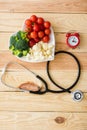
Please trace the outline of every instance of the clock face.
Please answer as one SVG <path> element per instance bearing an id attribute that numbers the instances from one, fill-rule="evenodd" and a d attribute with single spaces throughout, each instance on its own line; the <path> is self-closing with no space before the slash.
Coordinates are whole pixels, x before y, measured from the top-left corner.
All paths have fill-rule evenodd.
<path id="1" fill-rule="evenodd" d="M 70 36 L 68 39 L 68 44 L 69 42 L 70 46 L 76 46 L 77 45 L 79 41 L 77 37 L 75 36 Z"/>

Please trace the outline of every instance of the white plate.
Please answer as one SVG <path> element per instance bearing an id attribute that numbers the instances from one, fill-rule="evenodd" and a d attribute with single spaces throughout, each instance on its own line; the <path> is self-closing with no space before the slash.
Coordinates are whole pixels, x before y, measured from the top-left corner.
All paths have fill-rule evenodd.
<path id="1" fill-rule="evenodd" d="M 33 58 L 29 59 L 28 56 L 18 57 L 17 55 L 16 57 L 21 60 L 27 62 L 33 62 L 31 63 L 35 62 L 33 63 L 42 62 L 53 60 L 54 60 L 55 48 L 55 41 L 54 32 L 51 26 L 50 30 L 51 28 L 50 40 L 47 44 L 53 45 L 51 58 L 47 58 L 43 60 L 39 59 L 35 60 L 37 59 L 31 59 Z M 17 33 L 12 34 L 15 35 Z"/>

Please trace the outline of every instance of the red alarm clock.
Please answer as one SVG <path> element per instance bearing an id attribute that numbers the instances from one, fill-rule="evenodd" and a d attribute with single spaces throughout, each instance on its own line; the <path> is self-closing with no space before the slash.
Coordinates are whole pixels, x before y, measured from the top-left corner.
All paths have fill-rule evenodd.
<path id="1" fill-rule="evenodd" d="M 68 46 L 72 48 L 75 48 L 79 45 L 80 41 L 80 37 L 79 33 L 67 33 L 66 36 L 67 39 L 66 40 Z"/>

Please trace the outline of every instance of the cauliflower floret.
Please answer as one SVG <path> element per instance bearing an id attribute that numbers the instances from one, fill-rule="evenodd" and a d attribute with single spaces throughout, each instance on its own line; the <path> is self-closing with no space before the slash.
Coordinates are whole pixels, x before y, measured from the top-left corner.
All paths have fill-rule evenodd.
<path id="1" fill-rule="evenodd" d="M 32 50 L 37 51 L 41 51 L 41 44 L 38 44 L 38 43 L 32 47 Z"/>
<path id="2" fill-rule="evenodd" d="M 48 54 L 46 55 L 51 55 L 52 53 L 51 49 L 48 49 L 46 53 Z"/>
<path id="3" fill-rule="evenodd" d="M 40 42 L 35 44 L 31 49 L 30 47 L 29 56 L 28 54 L 29 59 L 36 60 L 44 60 L 48 58 L 52 58 L 52 50 L 54 46 L 48 43 L 43 43 L 41 40 Z"/>
<path id="4" fill-rule="evenodd" d="M 42 46 L 43 50 L 47 50 L 48 49 L 48 45 L 49 44 L 46 43 L 42 44 Z"/>

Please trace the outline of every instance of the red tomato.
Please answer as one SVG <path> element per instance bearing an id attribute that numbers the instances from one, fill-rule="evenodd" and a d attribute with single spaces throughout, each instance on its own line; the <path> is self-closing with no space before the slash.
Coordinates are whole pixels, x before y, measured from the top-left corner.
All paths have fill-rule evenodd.
<path id="1" fill-rule="evenodd" d="M 45 21 L 44 24 L 45 29 L 46 28 L 50 28 L 51 25 L 49 21 Z"/>
<path id="2" fill-rule="evenodd" d="M 24 31 L 28 32 L 28 33 L 32 31 L 33 29 L 32 30 L 32 25 L 27 26 L 26 24 L 24 27 Z"/>
<path id="3" fill-rule="evenodd" d="M 34 39 L 36 42 L 37 44 L 40 40 L 40 38 L 38 37 Z"/>
<path id="4" fill-rule="evenodd" d="M 48 42 L 49 40 L 49 36 L 44 36 L 42 40 L 44 42 Z"/>
<path id="5" fill-rule="evenodd" d="M 36 43 L 34 39 L 31 39 L 29 42 L 29 47 L 33 47 Z"/>
<path id="6" fill-rule="evenodd" d="M 34 31 L 30 33 L 31 38 L 35 38 L 33 39 L 37 38 L 38 35 L 36 31 Z"/>
<path id="7" fill-rule="evenodd" d="M 40 29 L 40 28 L 38 24 L 34 24 L 33 29 L 33 30 L 38 32 Z"/>
<path id="8" fill-rule="evenodd" d="M 28 39 L 31 39 L 31 37 L 29 33 L 27 36 Z"/>
<path id="9" fill-rule="evenodd" d="M 29 26 L 30 24 L 31 26 L 32 22 L 30 19 L 26 19 L 25 21 L 25 25 Z"/>
<path id="10" fill-rule="evenodd" d="M 32 22 L 36 22 L 37 20 L 37 16 L 36 15 L 32 15 L 30 18 L 30 19 Z"/>
<path id="11" fill-rule="evenodd" d="M 37 20 L 38 25 L 39 24 L 43 24 L 44 23 L 44 19 L 42 17 L 38 17 Z"/>
<path id="12" fill-rule="evenodd" d="M 44 25 L 40 24 L 39 23 L 39 27 L 41 31 L 44 31 Z"/>
<path id="13" fill-rule="evenodd" d="M 41 38 L 43 38 L 44 34 L 44 32 L 43 31 L 39 31 L 38 33 L 38 37 Z"/>
<path id="14" fill-rule="evenodd" d="M 52 32 L 51 31 L 50 29 L 45 29 L 45 34 L 48 35 Z"/>

